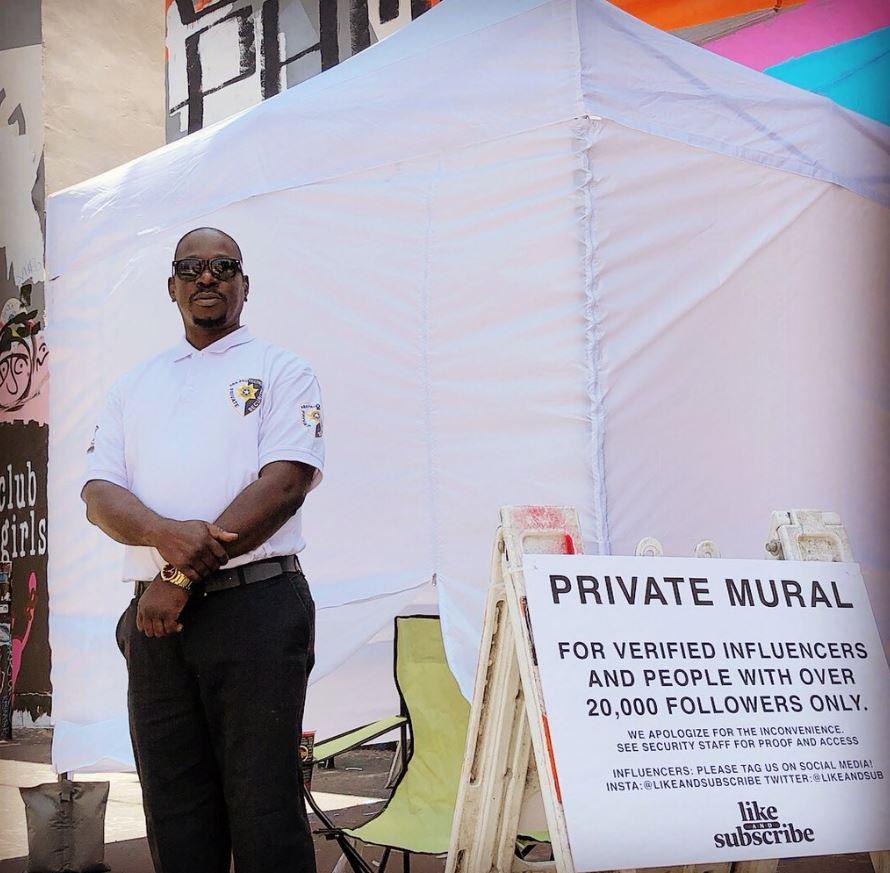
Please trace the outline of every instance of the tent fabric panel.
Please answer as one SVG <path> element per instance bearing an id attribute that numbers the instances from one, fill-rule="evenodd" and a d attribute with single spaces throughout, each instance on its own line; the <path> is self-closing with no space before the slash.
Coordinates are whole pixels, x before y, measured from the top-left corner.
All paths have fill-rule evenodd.
<path id="1" fill-rule="evenodd" d="M 118 619 L 128 606 L 133 594 L 133 587 L 119 582 L 97 588 L 81 578 L 82 596 L 94 604 L 101 603 L 106 614 L 90 618 L 76 612 L 64 616 L 52 611 L 50 617 L 52 654 L 53 710 L 53 725 L 64 722 L 74 725 L 98 723 L 121 717 L 126 721 L 127 672 L 124 659 L 116 644 L 115 630 Z M 78 766 L 91 764 L 104 754 L 98 747 L 89 759 L 79 762 Z M 51 596 L 55 595 L 55 587 L 51 587 Z M 54 736 L 54 743 L 60 742 L 60 738 Z"/>
<path id="2" fill-rule="evenodd" d="M 511 139 L 508 153 L 504 142 L 481 145 L 437 161 L 431 185 L 427 275 L 428 299 L 425 363 L 430 385 L 427 411 L 430 436 L 429 473 L 433 498 L 433 548 L 449 662 L 466 694 L 471 695 L 487 580 L 489 551 L 501 504 L 567 503 L 581 506 L 587 534 L 594 540 L 600 524 L 594 494 L 594 413 L 589 392 L 589 363 L 586 346 L 585 247 L 583 144 L 575 122 L 535 130 Z"/>
<path id="3" fill-rule="evenodd" d="M 425 597 L 430 586 L 429 581 L 413 587 L 356 601 L 346 602 L 316 610 L 316 638 L 322 640 L 322 644 L 316 646 L 316 658 L 310 684 L 324 679 L 383 632 L 386 640 L 386 634 L 391 628 L 393 617 L 423 598 L 430 601 L 430 608 L 435 607 L 435 598 Z M 354 720 L 346 727 L 353 727 L 364 722 Z"/>
<path id="4" fill-rule="evenodd" d="M 886 293 L 890 211 L 841 189 L 653 138 L 607 123 L 592 152 L 602 175 L 593 188 L 600 222 L 610 230 L 600 243 L 606 394 L 606 477 L 613 554 L 631 554 L 638 539 L 649 534 L 662 540 L 667 554 L 689 554 L 700 539 L 714 538 L 725 556 L 761 556 L 772 509 L 811 508 L 839 511 L 863 569 L 883 639 L 890 642 L 890 546 L 887 541 L 890 470 L 884 448 L 890 433 L 886 386 L 890 355 L 885 340 L 890 305 Z M 651 203 L 670 204 L 670 209 L 645 209 Z"/>
<path id="5" fill-rule="evenodd" d="M 95 720 L 84 724 L 53 717 L 52 764 L 57 773 L 94 772 L 135 772 L 135 766 L 130 739 L 126 708 L 113 719 Z"/>

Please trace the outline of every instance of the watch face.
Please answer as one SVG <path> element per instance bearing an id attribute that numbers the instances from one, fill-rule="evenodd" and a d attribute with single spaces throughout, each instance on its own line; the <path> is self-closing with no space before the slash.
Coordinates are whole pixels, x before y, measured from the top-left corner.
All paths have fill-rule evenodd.
<path id="1" fill-rule="evenodd" d="M 161 569 L 160 573 L 161 579 L 165 581 L 170 581 L 176 576 L 177 572 L 176 568 L 169 564 L 167 564 Z"/>

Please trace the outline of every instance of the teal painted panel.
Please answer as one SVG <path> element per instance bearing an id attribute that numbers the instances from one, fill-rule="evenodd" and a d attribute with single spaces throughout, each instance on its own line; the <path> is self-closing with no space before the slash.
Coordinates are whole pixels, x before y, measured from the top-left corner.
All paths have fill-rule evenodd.
<path id="1" fill-rule="evenodd" d="M 889 125 L 890 119 L 890 27 L 886 27 L 860 38 L 848 41 L 765 69 L 766 74 L 796 86 L 828 97 L 841 105 Z"/>

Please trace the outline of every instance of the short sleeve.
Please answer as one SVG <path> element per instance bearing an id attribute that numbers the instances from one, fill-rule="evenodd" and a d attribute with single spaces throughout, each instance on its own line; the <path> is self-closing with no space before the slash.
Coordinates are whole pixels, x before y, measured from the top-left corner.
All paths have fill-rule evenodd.
<path id="1" fill-rule="evenodd" d="M 268 396 L 261 409 L 258 455 L 259 468 L 273 462 L 282 460 L 303 462 L 315 468 L 315 474 L 309 489 L 314 488 L 321 480 L 324 462 L 323 417 L 321 393 L 317 378 L 309 365 L 298 359 L 290 359 L 273 379 Z"/>
<path id="2" fill-rule="evenodd" d="M 124 438 L 122 393 L 119 381 L 112 386 L 107 396 L 105 405 L 94 428 L 91 441 L 86 450 L 86 474 L 83 480 L 84 484 L 91 480 L 104 480 L 129 489 L 129 481 L 126 467 Z"/>

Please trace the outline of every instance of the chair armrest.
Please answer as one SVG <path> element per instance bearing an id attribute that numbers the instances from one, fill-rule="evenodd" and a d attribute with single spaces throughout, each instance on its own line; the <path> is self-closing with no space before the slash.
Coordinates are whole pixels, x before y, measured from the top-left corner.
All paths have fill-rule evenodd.
<path id="1" fill-rule="evenodd" d="M 311 761 L 303 762 L 307 765 L 311 763 L 320 763 L 344 752 L 360 746 L 394 729 L 398 728 L 407 722 L 407 718 L 403 716 L 391 716 L 357 728 L 315 744 Z"/>

